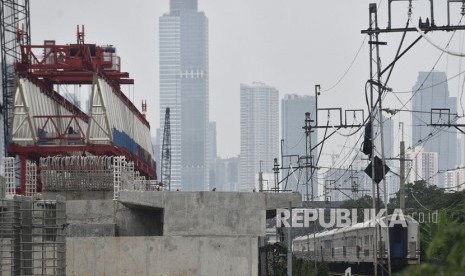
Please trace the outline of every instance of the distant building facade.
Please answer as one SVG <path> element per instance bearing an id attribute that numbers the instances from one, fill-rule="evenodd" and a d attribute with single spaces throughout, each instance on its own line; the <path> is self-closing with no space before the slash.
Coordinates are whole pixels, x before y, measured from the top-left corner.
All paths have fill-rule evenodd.
<path id="1" fill-rule="evenodd" d="M 262 83 L 254 83 L 251 85 L 241 84 L 240 89 L 240 129 L 241 133 L 240 160 L 240 176 L 239 191 L 251 191 L 255 188 L 258 188 L 258 178 L 255 177 L 261 168 L 264 173 L 272 173 L 274 158 L 279 158 L 279 93 L 277 89 Z"/>
<path id="2" fill-rule="evenodd" d="M 461 191 L 465 189 L 465 168 L 459 168 L 451 171 L 447 171 L 445 174 L 445 187 L 444 187 L 447 192 L 452 192 Z"/>
<path id="3" fill-rule="evenodd" d="M 406 178 L 410 184 L 416 181 L 425 181 L 427 186 L 438 185 L 438 174 L 439 170 L 438 161 L 438 152 L 426 152 L 424 148 L 420 146 L 414 148 L 413 152 L 406 153 L 406 159 L 412 161 L 406 162 Z"/>
<path id="4" fill-rule="evenodd" d="M 161 124 L 160 129 L 164 128 L 164 116 L 166 107 L 170 107 L 171 145 L 171 186 L 173 190 L 179 188 L 185 191 L 205 190 L 209 188 L 210 172 L 209 168 L 210 162 L 208 152 L 209 96 L 208 21 L 204 13 L 198 11 L 197 0 L 170 0 L 170 12 L 160 17 L 159 22 L 160 64 L 160 112 Z"/>
<path id="5" fill-rule="evenodd" d="M 302 163 L 306 161 L 301 158 L 306 156 L 306 141 L 305 132 L 303 128 L 305 124 L 305 113 L 309 111 L 311 120 L 315 119 L 315 96 L 302 96 L 294 94 L 286 94 L 281 102 L 281 137 L 283 140 L 282 154 L 283 152 L 283 168 L 289 168 L 282 171 L 282 178 L 288 177 L 283 182 L 283 189 L 300 192 L 305 200 L 306 191 L 305 174 L 295 169 L 299 167 L 299 156 Z M 311 133 L 311 145 L 312 147 L 318 143 L 317 129 Z M 317 181 L 314 181 L 313 190 L 315 197 L 319 194 Z M 317 149 L 311 152 L 313 156 L 317 156 Z M 318 178 L 315 170 L 314 180 Z M 309 193 L 311 193 L 311 187 L 309 187 Z"/>
<path id="6" fill-rule="evenodd" d="M 438 156 L 438 168 L 442 171 L 448 170 L 456 167 L 458 158 L 457 149 L 457 134 L 454 128 L 449 128 L 445 131 L 438 132 L 437 128 L 426 126 L 427 124 L 436 123 L 441 123 L 454 122 L 457 112 L 457 101 L 456 97 L 450 97 L 448 87 L 446 73 L 442 72 L 433 71 L 431 72 L 420 72 L 418 76 L 417 82 L 413 88 L 412 103 L 412 145 L 415 146 L 419 145 L 423 146 L 425 152 L 435 152 Z M 431 115 L 431 108 L 450 109 L 450 117 L 444 114 L 440 116 L 436 114 Z M 439 187 L 444 187 L 444 176 L 441 174 L 437 183 Z"/>
<path id="7" fill-rule="evenodd" d="M 215 184 L 218 191 L 238 191 L 239 175 L 239 157 L 233 157 L 231 158 L 216 158 L 215 179 Z"/>
<path id="8" fill-rule="evenodd" d="M 383 121 L 383 127 L 384 147 L 384 151 L 385 161 L 386 165 L 390 168 L 390 171 L 395 173 L 389 173 L 385 175 L 386 183 L 387 187 L 388 197 L 395 197 L 396 193 L 399 191 L 400 183 L 398 164 L 399 163 L 391 158 L 396 158 L 395 152 L 395 148 L 399 148 L 401 145 L 395 144 L 394 137 L 394 123 L 392 118 L 388 118 L 382 115 Z"/>
<path id="9" fill-rule="evenodd" d="M 208 163 L 209 171 L 209 188 L 210 190 L 217 187 L 215 173 L 216 175 L 216 169 L 217 147 L 216 125 L 216 122 L 210 122 L 208 126 L 208 144 L 207 142 L 208 148 L 208 154 L 207 154 L 209 165 Z"/>

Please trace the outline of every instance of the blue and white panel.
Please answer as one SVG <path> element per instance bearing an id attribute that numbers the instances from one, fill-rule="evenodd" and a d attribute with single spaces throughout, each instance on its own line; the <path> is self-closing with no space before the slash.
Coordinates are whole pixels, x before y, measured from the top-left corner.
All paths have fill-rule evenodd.
<path id="1" fill-rule="evenodd" d="M 104 144 L 111 143 L 117 146 L 122 146 L 135 153 L 137 150 L 137 145 L 141 147 L 148 153 L 152 153 L 152 146 L 150 132 L 150 128 L 145 124 L 141 120 L 113 91 L 113 89 L 103 78 L 98 78 L 93 84 L 89 115 L 90 119 L 88 137 L 90 143 L 99 144 Z"/>

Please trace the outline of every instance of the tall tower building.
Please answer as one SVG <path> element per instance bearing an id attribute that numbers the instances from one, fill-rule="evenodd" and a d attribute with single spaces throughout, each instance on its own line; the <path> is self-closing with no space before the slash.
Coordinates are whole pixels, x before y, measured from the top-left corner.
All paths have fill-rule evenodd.
<path id="1" fill-rule="evenodd" d="M 171 158 L 171 183 L 172 189 L 179 188 L 186 191 L 209 189 L 208 131 L 209 115 L 209 77 L 208 44 L 208 21 L 206 16 L 197 9 L 197 0 L 170 0 L 170 12 L 160 17 L 159 22 L 160 64 L 160 118 L 164 118 L 165 107 L 170 107 L 171 143 L 172 147 Z M 164 121 L 160 119 L 161 123 L 160 129 L 164 129 Z"/>
<path id="2" fill-rule="evenodd" d="M 394 197 L 397 192 L 399 191 L 400 183 L 398 165 L 399 164 L 392 160 L 392 158 L 395 158 L 395 153 L 394 149 L 401 146 L 398 144 L 394 144 L 394 124 L 392 118 L 387 118 L 384 116 L 382 116 L 383 122 L 383 130 L 384 148 L 384 152 L 385 162 L 388 167 L 389 165 L 390 171 L 394 173 L 388 173 L 385 178 L 386 178 L 388 197 Z"/>
<path id="3" fill-rule="evenodd" d="M 254 83 L 250 85 L 241 84 L 240 91 L 240 120 L 241 128 L 240 176 L 239 191 L 252 191 L 254 187 L 258 187 L 258 173 L 261 169 L 265 173 L 271 173 L 273 168 L 274 158 L 279 158 L 279 97 L 279 93 L 277 89 L 262 83 Z"/>
<path id="4" fill-rule="evenodd" d="M 416 146 L 421 144 L 426 152 L 434 152 L 438 154 L 438 162 L 439 170 L 443 171 L 449 169 L 455 168 L 457 164 L 457 133 L 452 127 L 446 131 L 442 131 L 432 136 L 430 135 L 436 133 L 437 129 L 426 125 L 431 123 L 431 108 L 442 108 L 450 109 L 450 119 L 452 123 L 457 113 L 457 101 L 456 97 L 450 97 L 447 82 L 447 75 L 443 72 L 436 72 L 420 72 L 418 77 L 417 82 L 413 88 L 412 109 L 412 145 Z M 433 115 L 433 123 L 447 123 L 447 116 L 442 116 L 440 119 L 438 115 Z M 438 187 L 444 187 L 444 174 L 439 177 Z"/>
<path id="5" fill-rule="evenodd" d="M 438 184 L 438 152 L 426 152 L 424 148 L 420 146 L 414 148 L 413 152 L 406 153 L 406 159 L 413 161 L 406 163 L 406 177 L 409 183 L 413 183 L 416 181 L 425 181 L 428 186 L 434 185 L 437 186 Z"/>
<path id="6" fill-rule="evenodd" d="M 208 152 L 207 156 L 209 164 L 209 189 L 217 188 L 216 179 L 216 163 L 217 151 L 216 126 L 216 122 L 209 122 L 208 131 Z"/>
<path id="7" fill-rule="evenodd" d="M 461 168 L 450 171 L 445 172 L 445 191 L 448 192 L 452 192 L 461 191 L 465 189 L 465 170 L 464 168 Z"/>
<path id="8" fill-rule="evenodd" d="M 305 113 L 310 111 L 310 118 L 314 120 L 315 118 L 315 96 L 301 96 L 293 94 L 289 94 L 284 96 L 281 102 L 281 137 L 284 141 L 282 150 L 283 154 L 283 167 L 291 169 L 283 171 L 283 177 L 288 176 L 287 180 L 283 181 L 286 189 L 300 192 L 305 200 L 306 187 L 305 174 L 298 171 L 293 172 L 293 168 L 298 168 L 298 158 L 306 156 L 306 143 L 305 132 L 303 128 L 305 124 Z M 317 129 L 314 129 L 314 131 L 311 135 L 311 141 L 312 147 L 318 143 Z M 315 197 L 318 195 L 318 188 L 316 171 L 315 170 L 313 190 Z M 312 156 L 317 156 L 317 149 L 312 152 Z"/>
<path id="9" fill-rule="evenodd" d="M 216 161 L 215 180 L 217 191 L 235 191 L 239 190 L 237 188 L 239 180 L 239 157 L 233 157 L 231 158 L 217 158 Z"/>

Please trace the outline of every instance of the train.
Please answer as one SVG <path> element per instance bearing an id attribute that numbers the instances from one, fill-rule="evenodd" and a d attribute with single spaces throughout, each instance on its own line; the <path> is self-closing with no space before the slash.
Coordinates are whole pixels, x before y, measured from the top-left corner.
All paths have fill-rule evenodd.
<path id="1" fill-rule="evenodd" d="M 394 215 L 388 215 L 380 218 L 376 220 L 374 219 L 359 223 L 349 226 L 328 230 L 314 234 L 297 237 L 292 241 L 292 248 L 293 254 L 297 257 L 304 257 L 321 262 L 325 262 L 331 266 L 346 267 L 357 267 L 363 270 L 368 270 L 373 269 L 375 241 L 375 229 L 378 230 L 376 236 L 378 237 L 376 257 L 378 263 L 388 264 L 388 249 L 386 245 L 387 237 L 389 237 L 389 243 L 391 262 L 391 268 L 395 271 L 403 268 L 409 265 L 420 263 L 420 251 L 419 224 L 416 220 L 409 216 L 402 216 L 405 223 L 401 224 Z M 380 227 L 379 225 L 386 226 L 388 227 Z"/>

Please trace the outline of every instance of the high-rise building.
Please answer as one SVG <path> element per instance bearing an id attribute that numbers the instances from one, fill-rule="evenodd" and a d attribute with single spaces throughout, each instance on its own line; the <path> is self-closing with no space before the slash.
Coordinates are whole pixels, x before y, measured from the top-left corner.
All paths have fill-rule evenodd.
<path id="1" fill-rule="evenodd" d="M 463 168 L 459 168 L 454 170 L 445 172 L 445 189 L 448 193 L 449 192 L 461 191 L 465 189 L 465 169 Z"/>
<path id="2" fill-rule="evenodd" d="M 412 107 L 412 146 L 422 145 L 426 152 L 435 152 L 438 156 L 438 160 L 439 170 L 443 171 L 450 169 L 455 168 L 457 164 L 457 132 L 452 128 L 447 129 L 447 131 L 437 131 L 439 130 L 426 124 L 437 123 L 445 124 L 450 120 L 451 123 L 455 122 L 457 110 L 457 101 L 456 97 L 450 97 L 448 87 L 446 73 L 434 71 L 432 72 L 420 72 L 418 77 L 417 82 L 413 88 Z M 450 116 L 443 114 L 431 114 L 431 108 L 450 109 Z M 438 184 L 439 187 L 444 187 L 444 178 L 441 174 Z"/>
<path id="3" fill-rule="evenodd" d="M 171 145 L 171 189 L 179 188 L 186 191 L 199 190 L 205 190 L 209 188 L 208 132 L 209 114 L 209 70 L 208 47 L 208 20 L 204 13 L 197 10 L 197 0 L 170 0 L 170 11 L 159 18 L 160 70 L 160 119 L 164 117 L 166 107 L 170 107 Z M 160 129 L 164 129 L 164 120 L 162 119 Z"/>
<path id="4" fill-rule="evenodd" d="M 424 148 L 420 146 L 416 146 L 412 152 L 406 153 L 406 159 L 411 161 L 406 163 L 406 178 L 410 184 L 416 181 L 425 181 L 426 185 L 430 186 L 433 185 L 438 185 L 438 152 L 426 152 Z"/>
<path id="5" fill-rule="evenodd" d="M 299 165 L 299 158 L 301 163 L 306 161 L 301 158 L 306 156 L 306 141 L 305 132 L 303 128 L 305 124 L 305 113 L 310 111 L 310 119 L 315 120 L 315 96 L 302 96 L 293 94 L 289 94 L 284 96 L 281 102 L 281 137 L 283 140 L 282 154 L 283 152 L 283 167 L 288 169 L 282 171 L 283 173 L 282 177 L 287 179 L 283 181 L 285 190 L 299 191 L 305 199 L 306 189 L 305 173 L 296 169 Z M 318 143 L 317 128 L 311 134 L 311 145 L 312 147 Z M 316 198 L 318 194 L 318 184 L 315 180 L 313 186 L 313 192 Z M 317 156 L 317 149 L 311 152 L 313 156 Z M 317 179 L 316 170 L 313 178 Z M 309 194 L 312 191 L 309 186 Z"/>
<path id="6" fill-rule="evenodd" d="M 216 122 L 210 122 L 208 128 L 208 154 L 207 154 L 209 165 L 209 187 L 208 187 L 210 190 L 217 187 L 215 173 L 216 175 L 216 164 L 217 150 L 216 129 Z"/>
<path id="7" fill-rule="evenodd" d="M 262 83 L 254 83 L 250 85 L 241 84 L 240 89 L 240 127 L 241 131 L 240 164 L 240 178 L 239 191 L 251 191 L 255 188 L 258 188 L 258 174 L 261 168 L 263 173 L 271 173 L 274 162 L 274 158 L 279 158 L 279 93 L 277 89 Z"/>
<path id="8" fill-rule="evenodd" d="M 458 152 L 457 163 L 458 165 L 463 166 L 465 163 L 465 138 L 461 135 L 459 136 L 458 137 L 458 141 L 457 154 Z"/>
<path id="9" fill-rule="evenodd" d="M 387 187 L 388 197 L 394 197 L 399 190 L 400 184 L 398 164 L 397 166 L 396 162 L 398 162 L 391 159 L 395 157 L 395 153 L 394 149 L 400 147 L 400 145 L 394 143 L 394 124 L 392 118 L 387 118 L 384 116 L 382 116 L 383 120 L 383 129 L 384 151 L 385 163 L 390 169 L 391 173 L 386 174 L 385 178 Z"/>
<path id="10" fill-rule="evenodd" d="M 233 157 L 231 158 L 216 158 L 215 181 L 217 191 L 238 191 L 239 173 L 239 157 Z"/>

